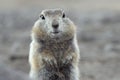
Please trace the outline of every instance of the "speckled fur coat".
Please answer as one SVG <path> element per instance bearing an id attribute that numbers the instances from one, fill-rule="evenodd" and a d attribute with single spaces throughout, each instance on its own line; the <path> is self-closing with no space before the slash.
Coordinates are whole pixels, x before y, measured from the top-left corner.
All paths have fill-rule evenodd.
<path id="1" fill-rule="evenodd" d="M 36 23 L 33 28 L 32 31 L 32 41 L 30 45 L 29 63 L 30 63 L 31 68 L 30 73 L 30 77 L 34 80 L 79 80 L 79 75 L 80 77 L 79 70 L 79 58 L 80 58 L 78 45 L 77 44 L 76 34 L 75 31 L 72 31 L 72 28 L 71 29 L 68 36 L 70 35 L 71 36 L 67 38 L 63 37 L 60 37 L 60 41 L 56 39 L 52 39 L 49 37 L 45 38 L 41 37 L 43 36 L 43 33 L 45 34 L 45 32 L 39 31 L 41 30 L 38 24 Z M 71 27 L 72 27 L 76 27 L 70 22 Z M 71 31 L 71 35 L 70 33 Z M 47 36 L 49 36 L 48 34 Z M 44 35 L 45 36 L 47 35 Z"/>

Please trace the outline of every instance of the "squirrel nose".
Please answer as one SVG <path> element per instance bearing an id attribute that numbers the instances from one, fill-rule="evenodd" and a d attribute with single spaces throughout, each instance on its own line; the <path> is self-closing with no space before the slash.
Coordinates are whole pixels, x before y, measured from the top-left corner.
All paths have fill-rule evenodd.
<path id="1" fill-rule="evenodd" d="M 59 24 L 52 24 L 52 26 L 55 30 L 56 29 L 59 27 Z"/>
<path id="2" fill-rule="evenodd" d="M 52 27 L 55 29 L 57 29 L 59 27 L 59 23 L 57 21 L 53 21 L 52 23 Z"/>

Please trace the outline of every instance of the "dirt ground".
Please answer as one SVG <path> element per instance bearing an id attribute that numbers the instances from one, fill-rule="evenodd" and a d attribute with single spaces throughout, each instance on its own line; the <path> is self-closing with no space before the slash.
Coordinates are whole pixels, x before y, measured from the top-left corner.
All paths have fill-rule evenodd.
<path id="1" fill-rule="evenodd" d="M 44 9 L 49 8 L 61 8 L 65 10 L 66 14 L 77 25 L 77 32 L 80 51 L 81 58 L 80 62 L 81 80 L 120 80 L 120 0 L 70 0 L 69 2 L 66 0 L 62 0 L 58 1 L 54 0 L 50 1 L 42 0 L 44 1 L 32 0 L 4 0 L 0 0 L 0 80 L 27 80 L 28 79 L 29 69 L 30 68 L 28 62 L 29 49 L 29 45 L 31 41 L 30 36 L 30 31 L 34 23 L 38 18 L 39 13 Z"/>

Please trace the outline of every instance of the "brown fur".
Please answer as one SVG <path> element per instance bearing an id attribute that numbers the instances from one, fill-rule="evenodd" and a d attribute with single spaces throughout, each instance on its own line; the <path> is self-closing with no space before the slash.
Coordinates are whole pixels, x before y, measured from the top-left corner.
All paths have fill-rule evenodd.
<path id="1" fill-rule="evenodd" d="M 32 30 L 32 42 L 30 46 L 30 51 L 29 60 L 31 67 L 30 76 L 35 80 L 40 80 L 38 79 L 45 80 L 79 80 L 79 66 L 78 68 L 79 60 L 79 51 L 76 39 L 75 26 L 68 18 L 68 20 L 64 19 L 66 20 L 63 20 L 64 26 L 69 27 L 65 29 L 64 28 L 63 26 L 63 31 L 57 37 L 59 38 L 52 39 L 50 34 L 46 34 L 48 33 L 46 29 L 43 28 L 45 27 L 41 25 L 45 25 L 41 22 L 37 21 L 34 26 Z M 53 19 L 55 14 L 56 16 L 62 14 L 62 10 L 58 9 L 54 9 L 52 10 L 46 10 L 41 13 L 43 13 L 47 12 L 46 17 L 48 13 L 52 15 L 53 17 Z M 52 14 L 54 13 L 54 15 L 53 16 Z M 49 24 L 48 26 L 50 26 Z"/>

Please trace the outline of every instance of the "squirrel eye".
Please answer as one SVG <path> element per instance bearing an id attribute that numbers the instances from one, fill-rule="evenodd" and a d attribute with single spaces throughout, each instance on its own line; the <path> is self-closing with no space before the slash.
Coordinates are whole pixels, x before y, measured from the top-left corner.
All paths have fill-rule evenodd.
<path id="1" fill-rule="evenodd" d="M 65 18 L 65 13 L 63 13 L 62 18 Z"/>
<path id="2" fill-rule="evenodd" d="M 44 15 L 40 15 L 40 17 L 42 20 L 46 20 L 45 19 Z"/>

